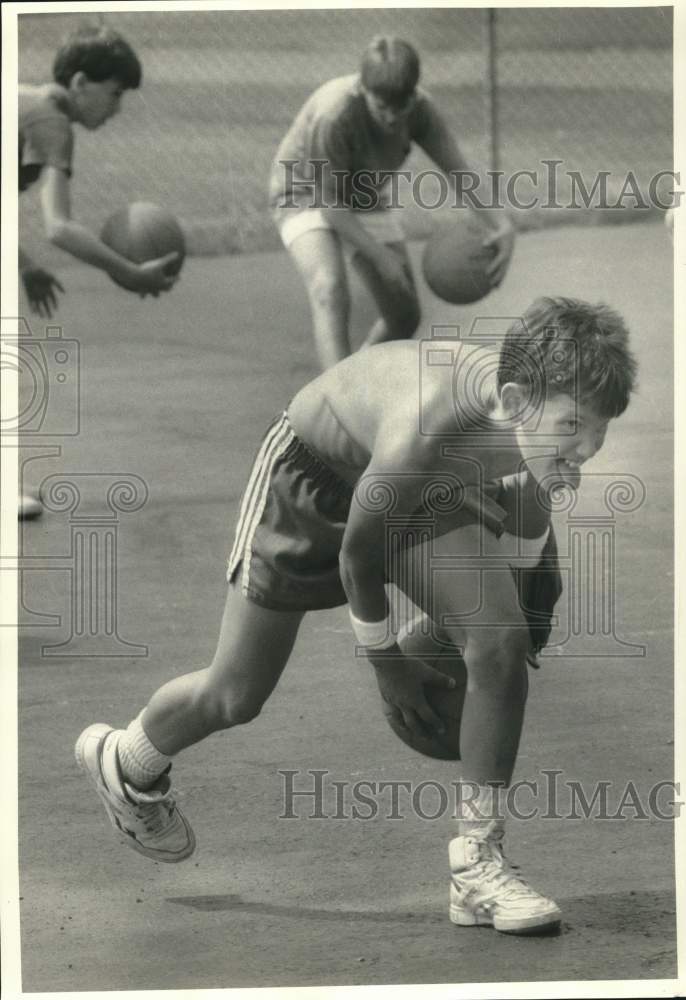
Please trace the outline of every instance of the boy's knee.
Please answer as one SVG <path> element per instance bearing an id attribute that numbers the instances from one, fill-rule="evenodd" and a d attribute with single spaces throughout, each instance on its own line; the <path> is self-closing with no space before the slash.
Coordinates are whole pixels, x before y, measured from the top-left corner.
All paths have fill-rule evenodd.
<path id="1" fill-rule="evenodd" d="M 310 279 L 308 287 L 309 295 L 312 303 L 320 309 L 335 310 L 347 309 L 349 302 L 349 294 L 347 282 L 345 275 L 340 275 L 334 272 L 322 269 Z"/>
<path id="2" fill-rule="evenodd" d="M 262 703 L 253 701 L 239 701 L 229 702 L 225 707 L 225 717 L 227 726 L 243 725 L 253 721 L 260 714 L 262 707 Z"/>
<path id="3" fill-rule="evenodd" d="M 418 328 L 421 320 L 421 311 L 418 299 L 414 298 L 407 298 L 399 309 L 394 310 L 393 315 L 386 317 L 386 321 L 390 334 L 393 339 L 407 339 L 411 338 Z"/>
<path id="4" fill-rule="evenodd" d="M 263 705 L 263 701 L 246 692 L 218 691 L 212 688 L 207 688 L 201 695 L 199 699 L 199 708 L 211 728 L 215 731 L 249 723 L 259 715 Z"/>
<path id="5" fill-rule="evenodd" d="M 468 636 L 465 652 L 465 659 L 468 669 L 470 686 L 482 687 L 494 687 L 504 691 L 526 693 L 527 670 L 526 659 L 529 646 L 528 629 L 514 626 L 477 630 Z"/>
<path id="6" fill-rule="evenodd" d="M 411 338 L 417 330 L 420 324 L 421 314 L 418 303 L 414 306 L 410 306 L 403 314 L 398 325 L 398 337 L 405 339 Z"/>

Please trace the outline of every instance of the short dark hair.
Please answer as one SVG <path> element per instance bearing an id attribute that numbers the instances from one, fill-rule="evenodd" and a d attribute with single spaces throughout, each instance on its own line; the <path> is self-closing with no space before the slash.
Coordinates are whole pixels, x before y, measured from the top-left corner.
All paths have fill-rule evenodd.
<path id="1" fill-rule="evenodd" d="M 637 363 L 629 347 L 629 333 L 621 316 L 604 304 L 593 305 L 578 299 L 543 297 L 534 301 L 521 318 L 511 325 L 506 334 L 501 351 L 497 376 L 498 390 L 508 381 L 527 386 L 533 392 L 542 392 L 546 398 L 559 393 L 567 393 L 580 402 L 587 403 L 604 419 L 617 417 L 625 411 L 636 385 Z"/>
<path id="2" fill-rule="evenodd" d="M 83 25 L 67 38 L 58 51 L 53 64 L 53 76 L 56 82 L 68 88 L 75 73 L 82 72 L 92 81 L 101 82 L 111 78 L 115 79 L 126 89 L 135 89 L 139 87 L 142 79 L 142 70 L 140 62 L 133 49 L 121 35 L 106 25 Z"/>
<path id="3" fill-rule="evenodd" d="M 362 86 L 393 106 L 402 106 L 410 98 L 416 87 L 420 74 L 419 56 L 413 46 L 399 38 L 391 35 L 378 35 L 373 38 L 362 57 L 360 75 Z"/>

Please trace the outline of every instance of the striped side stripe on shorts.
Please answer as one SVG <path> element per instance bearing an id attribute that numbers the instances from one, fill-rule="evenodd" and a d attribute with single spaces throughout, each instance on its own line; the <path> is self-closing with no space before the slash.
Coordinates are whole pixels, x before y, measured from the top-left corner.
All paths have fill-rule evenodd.
<path id="1" fill-rule="evenodd" d="M 268 430 L 256 457 L 247 486 L 242 498 L 234 543 L 228 562 L 227 579 L 231 578 L 239 562 L 243 559 L 243 585 L 248 586 L 250 568 L 251 550 L 253 538 L 263 514 L 267 498 L 272 470 L 275 463 L 284 453 L 295 438 L 295 434 L 289 423 L 287 414 L 283 413 Z"/>

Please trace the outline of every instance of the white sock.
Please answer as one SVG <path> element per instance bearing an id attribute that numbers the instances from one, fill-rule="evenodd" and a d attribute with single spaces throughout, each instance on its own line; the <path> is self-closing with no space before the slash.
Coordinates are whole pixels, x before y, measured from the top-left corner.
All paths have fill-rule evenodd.
<path id="1" fill-rule="evenodd" d="M 120 736 L 117 751 L 120 765 L 125 778 L 138 789 L 143 790 L 151 786 L 167 768 L 171 761 L 171 757 L 162 754 L 150 741 L 146 734 L 142 725 L 142 711 L 139 716 L 131 722 L 126 730 Z"/>
<path id="2" fill-rule="evenodd" d="M 472 783 L 467 782 L 460 785 L 460 799 L 457 810 L 458 832 L 460 836 L 476 836 L 479 840 L 495 836 L 500 837 L 504 829 L 507 789 L 496 786 L 478 786 Z"/>

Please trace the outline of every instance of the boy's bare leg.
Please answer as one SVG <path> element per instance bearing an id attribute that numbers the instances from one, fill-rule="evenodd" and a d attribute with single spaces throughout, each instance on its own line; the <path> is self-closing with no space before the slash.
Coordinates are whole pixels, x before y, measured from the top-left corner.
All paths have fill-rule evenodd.
<path id="1" fill-rule="evenodd" d="M 171 756 L 218 730 L 248 722 L 256 716 L 273 690 L 290 656 L 303 613 L 268 610 L 247 599 L 236 586 L 229 585 L 216 653 L 210 667 L 175 678 L 156 691 L 145 710 L 142 721 L 146 734 L 161 753 Z"/>
<path id="2" fill-rule="evenodd" d="M 298 236 L 288 248 L 304 281 L 310 305 L 316 350 L 322 370 L 326 370 L 350 354 L 349 326 L 350 312 L 350 296 L 344 257 L 339 237 L 332 230 L 324 228 L 307 231 Z"/>
<path id="3" fill-rule="evenodd" d="M 404 293 L 398 290 L 397 286 L 389 287 L 379 274 L 373 264 L 359 253 L 355 253 L 352 259 L 353 266 L 373 297 L 381 315 L 371 328 L 363 344 L 366 347 L 387 341 L 399 339 L 410 339 L 418 327 L 421 316 L 419 303 L 406 246 L 401 242 L 386 245 L 402 259 L 412 289 L 411 293 Z"/>
<path id="4" fill-rule="evenodd" d="M 515 586 L 509 567 L 484 573 L 481 587 L 482 601 L 478 622 L 471 626 L 457 630 L 447 627 L 446 632 L 464 645 L 464 658 L 468 675 L 467 691 L 463 709 L 460 744 L 463 764 L 463 780 L 478 786 L 496 784 L 509 785 L 514 770 L 523 725 L 528 689 L 527 661 L 528 633 L 524 617 L 519 607 Z M 446 593 L 436 595 L 439 606 L 445 614 L 450 604 L 455 609 L 449 573 Z M 476 572 L 464 574 L 474 580 Z"/>
<path id="5" fill-rule="evenodd" d="M 562 916 L 555 902 L 539 894 L 513 872 L 502 852 L 505 819 L 503 786 L 509 785 L 516 761 L 528 688 L 527 668 L 528 634 L 509 567 L 460 570 L 460 556 L 498 556 L 498 543 L 494 536 L 475 526 L 456 530 L 433 542 L 430 554 L 414 548 L 404 557 L 411 565 L 432 567 L 432 557 L 451 557 L 454 569 L 434 572 L 408 595 L 462 649 L 467 671 L 467 689 L 461 721 L 462 794 L 457 813 L 457 835 L 449 844 L 451 874 L 450 917 L 458 925 L 486 924 L 508 933 L 530 933 L 558 927 Z M 422 579 L 405 567 L 401 576 L 405 581 Z M 443 616 L 451 614 L 464 617 L 459 624 L 449 623 Z"/>
<path id="6" fill-rule="evenodd" d="M 509 567 L 481 569 L 459 569 L 460 557 L 473 557 L 480 552 L 491 559 L 499 555 L 496 537 L 478 526 L 468 526 L 446 534 L 433 541 L 430 553 L 424 552 L 422 545 L 409 550 L 404 556 L 403 581 L 415 581 L 415 592 L 407 594 L 456 646 L 462 647 L 468 676 L 467 691 L 463 710 L 460 742 L 463 780 L 481 786 L 491 784 L 509 784 L 516 760 L 528 691 L 526 657 L 528 649 L 528 632 Z M 423 566 L 437 567 L 444 558 L 451 558 L 454 569 L 432 573 L 431 580 L 422 580 L 419 569 Z M 463 618 L 461 622 L 445 622 L 448 615 Z"/>
<path id="7" fill-rule="evenodd" d="M 275 686 L 292 650 L 303 613 L 270 611 L 247 600 L 236 586 L 229 587 L 216 654 L 210 667 L 178 677 L 164 685 L 153 696 L 147 708 L 130 723 L 126 730 L 115 730 L 104 722 L 91 725 L 81 733 L 75 749 L 78 764 L 91 780 L 115 829 L 125 836 L 126 843 L 140 853 L 157 861 L 180 862 L 192 854 L 196 843 L 192 829 L 175 802 L 167 773 L 173 755 L 216 731 L 254 719 Z"/>

